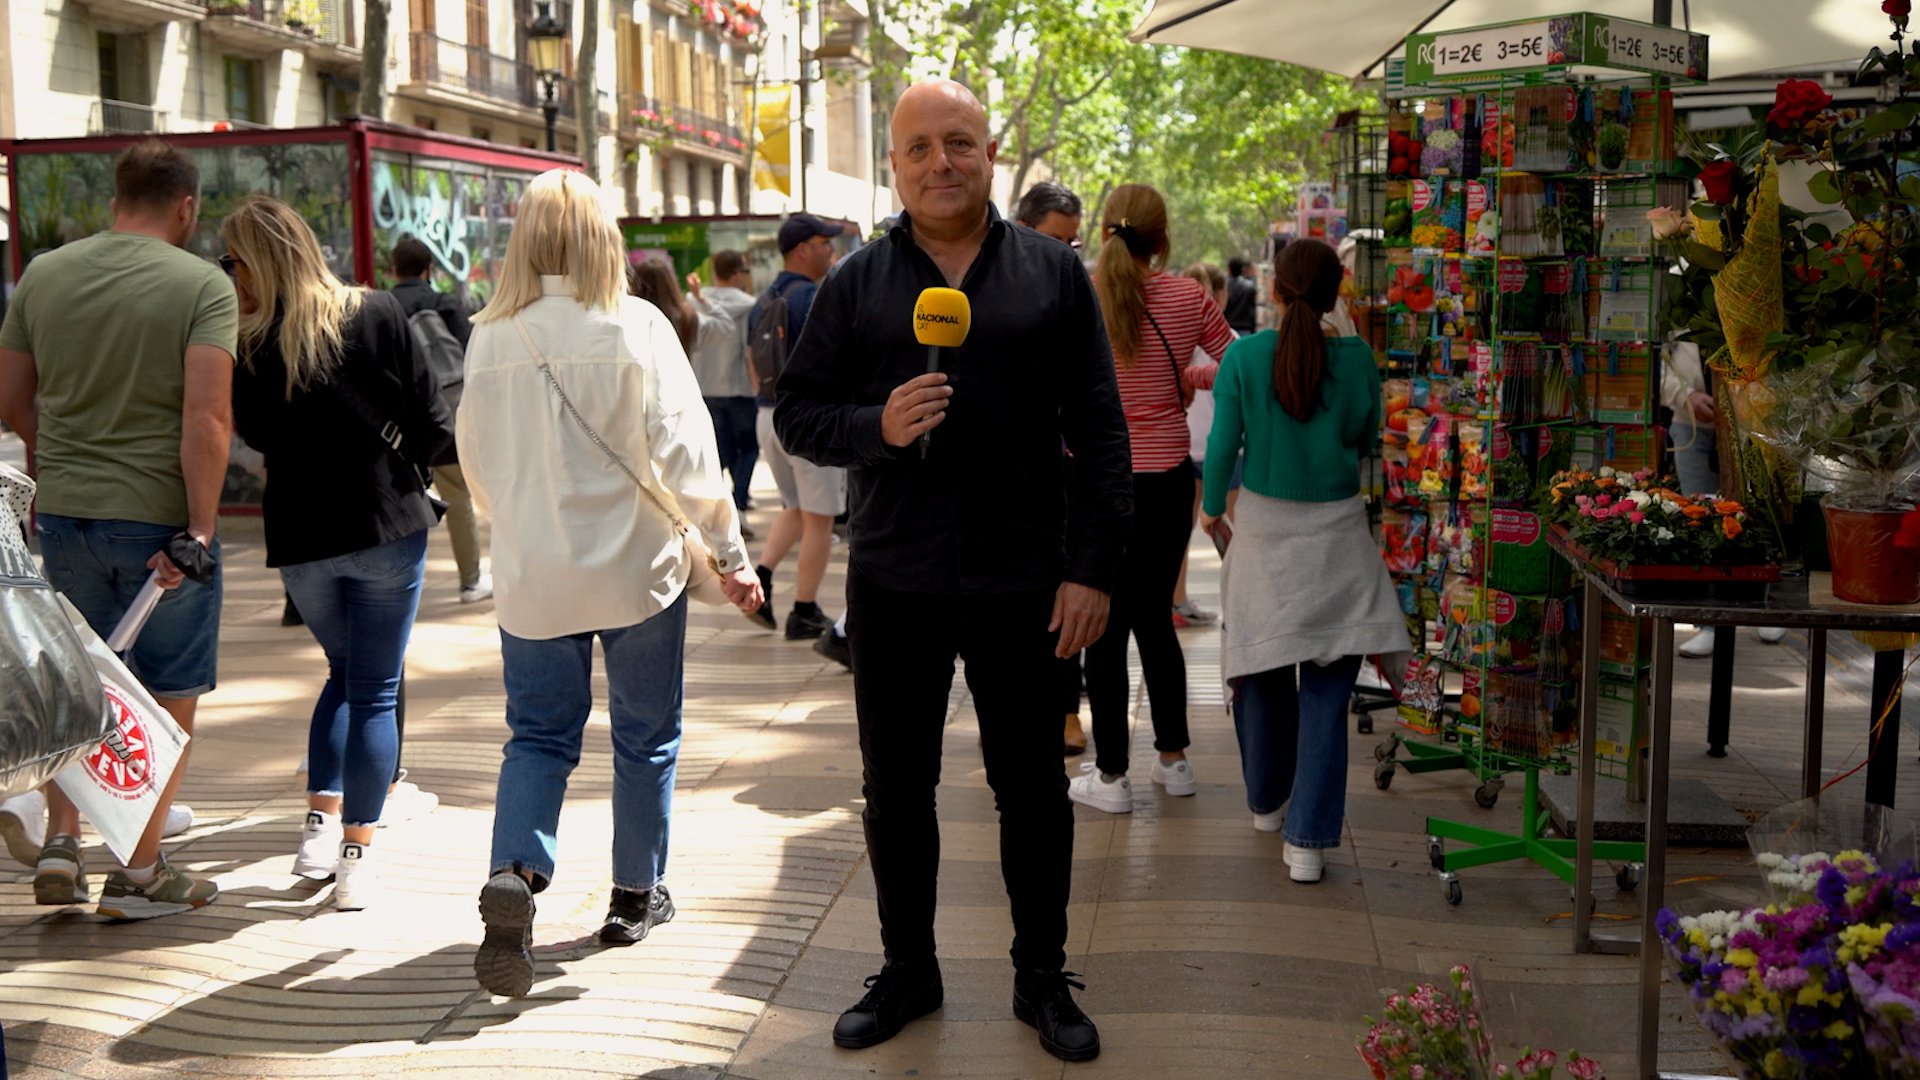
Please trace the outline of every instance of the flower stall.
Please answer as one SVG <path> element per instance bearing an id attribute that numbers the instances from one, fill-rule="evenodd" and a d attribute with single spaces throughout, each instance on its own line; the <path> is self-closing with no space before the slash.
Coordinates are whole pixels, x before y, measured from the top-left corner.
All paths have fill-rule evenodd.
<path id="1" fill-rule="evenodd" d="M 345 279 L 381 288 L 392 283 L 385 256 L 403 235 L 420 238 L 435 256 L 435 287 L 463 296 L 476 308 L 489 298 L 521 191 L 534 175 L 555 167 L 579 168 L 577 159 L 373 121 L 353 120 L 327 127 L 168 134 L 160 137 L 192 153 L 201 170 L 200 226 L 188 249 L 211 260 L 223 252 L 218 230 L 227 213 L 249 194 L 268 193 L 292 205 L 313 229 L 334 272 Z M 104 135 L 85 138 L 5 141 L 11 199 L 12 259 L 5 270 L 15 280 L 36 255 L 111 226 L 112 165 L 119 152 L 144 136 Z M 264 484 L 259 456 L 236 442 L 222 506 L 231 510 L 257 510 Z"/>

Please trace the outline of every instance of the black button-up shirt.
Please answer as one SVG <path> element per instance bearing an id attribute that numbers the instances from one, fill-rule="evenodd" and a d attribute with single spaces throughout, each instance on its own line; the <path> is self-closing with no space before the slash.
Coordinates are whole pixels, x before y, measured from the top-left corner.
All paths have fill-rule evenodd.
<path id="1" fill-rule="evenodd" d="M 915 339 L 911 315 L 921 290 L 949 284 L 929 255 L 914 243 L 906 214 L 887 237 L 852 254 L 823 282 L 778 384 L 775 430 L 787 451 L 818 464 L 849 468 L 852 569 L 885 588 L 930 593 L 993 593 L 1056 588 L 1064 579 L 1111 593 L 1119 567 L 1132 500 L 1128 437 L 1102 317 L 1087 274 L 1071 248 L 1003 219 L 991 208 L 989 234 L 960 287 L 971 303 L 971 329 L 963 347 L 942 350 L 941 366 L 954 390 L 944 422 L 932 430 L 930 454 L 923 460 L 917 444 L 899 450 L 884 443 L 880 416 L 893 389 L 928 370 L 928 350 Z"/>

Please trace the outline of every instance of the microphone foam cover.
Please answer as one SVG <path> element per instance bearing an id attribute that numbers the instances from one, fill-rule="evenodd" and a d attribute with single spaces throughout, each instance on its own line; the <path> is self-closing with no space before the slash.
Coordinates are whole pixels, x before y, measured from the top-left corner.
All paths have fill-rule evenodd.
<path id="1" fill-rule="evenodd" d="M 959 290 L 941 287 L 924 289 L 916 303 L 913 315 L 914 330 L 917 341 L 924 346 L 957 347 L 963 344 L 969 332 L 971 315 L 968 297 Z"/>

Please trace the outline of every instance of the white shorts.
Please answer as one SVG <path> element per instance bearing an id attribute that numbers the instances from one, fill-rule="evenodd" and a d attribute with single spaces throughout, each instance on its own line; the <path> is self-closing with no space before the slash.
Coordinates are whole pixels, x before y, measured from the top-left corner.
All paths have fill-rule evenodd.
<path id="1" fill-rule="evenodd" d="M 773 426 L 773 408 L 761 405 L 758 412 L 757 429 L 762 459 L 773 473 L 784 507 L 835 518 L 846 511 L 846 474 L 843 468 L 821 466 L 789 454 L 780 443 Z"/>

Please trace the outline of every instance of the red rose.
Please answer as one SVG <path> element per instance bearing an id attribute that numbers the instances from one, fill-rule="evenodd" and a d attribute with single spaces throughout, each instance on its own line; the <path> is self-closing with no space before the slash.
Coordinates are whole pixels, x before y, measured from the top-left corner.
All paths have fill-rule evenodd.
<path id="1" fill-rule="evenodd" d="M 1907 18 L 1911 12 L 1911 5 L 1910 0 L 1884 0 L 1882 7 L 1883 12 L 1894 18 Z"/>
<path id="2" fill-rule="evenodd" d="M 1776 102 L 1767 117 L 1770 128 L 1796 130 L 1832 103 L 1833 98 L 1816 83 L 1806 80 L 1789 79 L 1779 84 L 1776 91 Z"/>
<path id="3" fill-rule="evenodd" d="M 1733 161 L 1726 159 L 1719 159 L 1702 168 L 1698 178 L 1704 187 L 1707 199 L 1713 203 L 1723 205 L 1731 203 L 1733 198 L 1735 182 L 1738 174 L 1738 167 Z"/>

